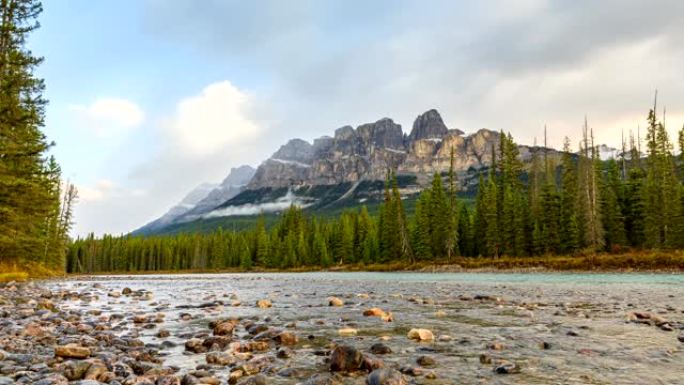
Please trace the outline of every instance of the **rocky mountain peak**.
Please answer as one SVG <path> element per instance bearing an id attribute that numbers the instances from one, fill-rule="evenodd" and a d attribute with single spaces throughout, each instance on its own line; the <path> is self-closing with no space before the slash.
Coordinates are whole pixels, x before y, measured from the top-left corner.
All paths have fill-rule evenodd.
<path id="1" fill-rule="evenodd" d="M 222 182 L 221 185 L 222 187 L 235 186 L 239 186 L 246 185 L 253 176 L 256 170 L 252 167 L 248 165 L 242 165 L 242 166 L 231 168 L 230 172 Z"/>
<path id="2" fill-rule="evenodd" d="M 274 153 L 271 158 L 275 159 L 293 161 L 305 163 L 311 163 L 314 155 L 314 147 L 308 142 L 301 139 L 291 139 L 284 145 L 279 148 L 279 150 Z"/>
<path id="3" fill-rule="evenodd" d="M 432 109 L 418 116 L 414 121 L 412 130 L 409 136 L 409 141 L 413 141 L 423 139 L 432 139 L 444 137 L 449 131 L 442 119 L 438 111 L 434 109 Z"/>

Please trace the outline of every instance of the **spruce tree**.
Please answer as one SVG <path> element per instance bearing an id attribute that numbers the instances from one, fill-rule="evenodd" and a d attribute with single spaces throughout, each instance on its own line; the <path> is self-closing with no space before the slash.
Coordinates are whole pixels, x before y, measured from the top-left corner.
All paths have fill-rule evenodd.
<path id="1" fill-rule="evenodd" d="M 566 136 L 564 143 L 561 168 L 561 191 L 560 214 L 560 248 L 562 253 L 574 253 L 580 247 L 578 216 L 578 186 L 577 169 L 573 154 L 571 153 L 569 140 Z"/>
<path id="2" fill-rule="evenodd" d="M 624 222 L 623 211 L 620 205 L 623 195 L 623 187 L 620 178 L 620 172 L 617 162 L 611 158 L 607 163 L 607 169 L 605 175 L 604 185 L 602 189 L 602 208 L 606 247 L 609 251 L 617 247 L 626 245 L 627 243 L 625 232 L 625 226 Z"/>
<path id="3" fill-rule="evenodd" d="M 12 264 L 32 262 L 46 262 L 53 267 L 60 266 L 64 248 L 59 228 L 60 198 L 59 168 L 45 156 L 50 145 L 41 130 L 44 124 L 44 112 L 46 101 L 43 97 L 44 85 L 43 80 L 36 77 L 34 71 L 43 59 L 33 55 L 26 47 L 26 40 L 29 34 L 40 26 L 36 20 L 42 10 L 41 2 L 33 0 L 5 0 L 0 3 L 1 20 L 0 29 L 0 254 L 5 262 Z M 57 239 L 62 245 L 55 245 Z M 54 257 L 60 258 L 55 264 Z"/>

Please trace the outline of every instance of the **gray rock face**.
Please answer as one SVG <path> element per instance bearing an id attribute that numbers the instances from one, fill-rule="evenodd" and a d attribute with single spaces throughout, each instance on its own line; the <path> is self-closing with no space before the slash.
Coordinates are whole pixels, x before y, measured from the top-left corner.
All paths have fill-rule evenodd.
<path id="1" fill-rule="evenodd" d="M 290 187 L 304 185 L 327 185 L 364 180 L 383 180 L 388 169 L 396 169 L 399 173 L 416 175 L 419 184 L 427 183 L 434 172 L 444 172 L 450 168 L 450 153 L 454 150 L 454 166 L 457 171 L 464 171 L 471 167 L 478 168 L 488 165 L 491 161 L 491 148 L 499 143 L 499 132 L 483 129 L 467 136 L 460 130 L 447 128 L 438 112 L 433 109 L 418 116 L 413 125 L 411 135 L 406 137 L 401 126 L 387 117 L 372 123 L 362 124 L 356 128 L 345 126 L 336 129 L 333 137 L 325 136 L 315 140 L 313 145 L 298 139 L 292 140 L 282 147 L 270 158 L 259 166 L 255 176 L 250 182 L 248 188 L 253 189 L 268 187 Z M 527 147 L 521 145 L 521 158 L 530 157 L 530 152 Z"/>
<path id="2" fill-rule="evenodd" d="M 313 159 L 314 151 L 314 147 L 309 143 L 300 139 L 291 139 L 288 143 L 280 147 L 280 148 L 277 152 L 273 154 L 272 159 L 286 160 L 300 162 L 306 164 L 310 164 Z"/>
<path id="3" fill-rule="evenodd" d="M 441 138 L 447 134 L 449 130 L 444 123 L 439 113 L 434 109 L 432 109 L 418 116 L 414 122 L 412 130 L 409 136 L 409 141 L 412 141 L 424 139 Z"/>

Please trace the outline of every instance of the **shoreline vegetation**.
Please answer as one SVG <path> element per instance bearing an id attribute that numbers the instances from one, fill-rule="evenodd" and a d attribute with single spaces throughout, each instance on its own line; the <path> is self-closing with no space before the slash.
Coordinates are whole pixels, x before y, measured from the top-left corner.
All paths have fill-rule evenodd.
<path id="1" fill-rule="evenodd" d="M 310 272 L 415 272 L 438 273 L 547 273 L 559 272 L 578 273 L 629 273 L 633 272 L 658 273 L 684 273 L 684 251 L 641 251 L 618 254 L 597 254 L 574 256 L 504 257 L 494 258 L 456 258 L 431 262 L 418 262 L 414 263 L 398 262 L 383 264 L 356 264 L 338 265 L 323 269 L 315 267 L 304 267 L 283 269 L 255 268 L 248 270 L 237 268 L 165 270 L 153 271 L 146 270 L 134 271 L 103 271 L 91 273 L 66 273 L 37 268 L 31 269 L 0 267 L 0 282 L 21 281 L 36 279 L 117 275 L 139 275 L 208 274 L 231 273 L 287 273 Z"/>

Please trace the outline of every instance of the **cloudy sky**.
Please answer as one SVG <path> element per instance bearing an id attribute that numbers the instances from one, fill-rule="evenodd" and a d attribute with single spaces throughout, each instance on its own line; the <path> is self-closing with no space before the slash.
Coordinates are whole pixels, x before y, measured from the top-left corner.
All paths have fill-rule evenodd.
<path id="1" fill-rule="evenodd" d="M 559 147 L 565 135 L 576 141 L 585 113 L 599 141 L 619 146 L 621 130 L 634 130 L 643 123 L 657 87 L 661 106 L 667 107 L 667 126 L 673 134 L 684 122 L 684 1 L 581 0 L 569 1 L 396 1 L 335 1 L 121 0 L 113 1 L 69 0 L 45 2 L 41 28 L 30 41 L 32 51 L 47 58 L 39 73 L 46 79 L 49 102 L 46 133 L 57 145 L 53 151 L 62 165 L 64 176 L 78 185 L 81 197 L 76 212 L 76 234 L 129 232 L 160 215 L 198 184 L 221 181 L 231 167 L 246 164 L 257 165 L 292 136 L 310 140 L 346 124 L 356 125 L 390 116 L 407 130 L 418 113 L 437 107 L 448 126 L 470 132 L 483 127 L 510 131 L 520 143 L 531 143 L 548 124 L 551 144 Z"/>

